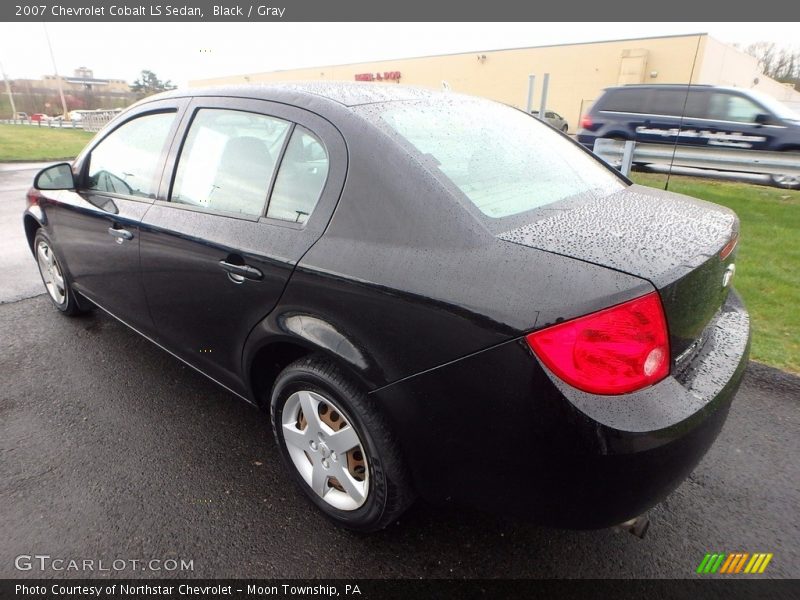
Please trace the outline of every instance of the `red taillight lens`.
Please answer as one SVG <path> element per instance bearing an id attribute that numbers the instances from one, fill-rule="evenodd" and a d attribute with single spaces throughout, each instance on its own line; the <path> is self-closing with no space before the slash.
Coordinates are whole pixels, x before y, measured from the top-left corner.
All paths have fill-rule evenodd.
<path id="1" fill-rule="evenodd" d="M 580 127 L 585 129 L 589 129 L 593 126 L 593 122 L 590 116 L 589 115 L 585 115 L 581 118 L 580 123 Z"/>
<path id="2" fill-rule="evenodd" d="M 34 188 L 30 188 L 30 189 L 27 193 L 26 197 L 27 207 L 32 207 L 30 206 L 38 205 L 39 201 L 42 196 L 40 191 Z"/>
<path id="3" fill-rule="evenodd" d="M 659 295 L 654 292 L 639 298 L 529 334 L 526 338 L 529 345 L 543 363 L 561 379 L 574 387 L 590 393 L 609 395 L 628 393 L 656 383 L 668 375 L 670 360 L 667 326 Z"/>
<path id="4" fill-rule="evenodd" d="M 721 260 L 725 260 L 733 251 L 738 243 L 739 236 L 738 232 L 735 232 L 727 244 L 724 246 L 719 255 Z"/>

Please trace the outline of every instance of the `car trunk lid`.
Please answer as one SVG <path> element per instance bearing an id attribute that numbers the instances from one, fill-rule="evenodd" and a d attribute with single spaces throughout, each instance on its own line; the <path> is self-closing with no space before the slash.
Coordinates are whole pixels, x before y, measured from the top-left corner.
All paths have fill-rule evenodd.
<path id="1" fill-rule="evenodd" d="M 702 345 L 703 332 L 727 297 L 735 251 L 724 257 L 719 254 L 738 233 L 739 224 L 735 213 L 723 207 L 677 194 L 634 185 L 618 193 L 599 199 L 582 197 L 549 207 L 538 220 L 498 234 L 499 239 L 574 258 L 630 274 L 650 281 L 659 292 L 668 322 L 672 358 L 678 368 Z"/>

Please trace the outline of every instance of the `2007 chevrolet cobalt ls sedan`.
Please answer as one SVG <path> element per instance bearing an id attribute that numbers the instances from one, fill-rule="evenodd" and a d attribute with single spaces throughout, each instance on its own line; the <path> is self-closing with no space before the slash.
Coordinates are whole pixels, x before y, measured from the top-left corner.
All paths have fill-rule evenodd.
<path id="1" fill-rule="evenodd" d="M 417 495 L 431 501 L 455 501 L 526 516 L 552 526 L 591 528 L 609 526 L 639 515 L 679 485 L 708 449 L 723 424 L 746 365 L 750 337 L 748 315 L 731 285 L 739 221 L 730 210 L 686 197 L 633 185 L 560 133 L 523 112 L 482 99 L 387 85 L 342 83 L 219 88 L 166 93 L 138 103 L 111 122 L 72 163 L 51 166 L 37 175 L 24 216 L 25 231 L 50 297 L 58 310 L 72 316 L 96 305 L 239 396 L 268 410 L 281 456 L 308 499 L 337 524 L 370 531 L 392 523 Z"/>

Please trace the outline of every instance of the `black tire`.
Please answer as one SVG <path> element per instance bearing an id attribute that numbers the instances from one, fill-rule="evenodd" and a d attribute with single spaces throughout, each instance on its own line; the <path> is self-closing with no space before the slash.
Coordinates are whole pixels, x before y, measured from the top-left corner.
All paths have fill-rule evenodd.
<path id="1" fill-rule="evenodd" d="M 783 189 L 796 190 L 800 189 L 800 176 L 786 175 L 771 175 L 770 178 L 773 186 Z M 788 150 L 787 152 L 796 156 L 799 162 L 800 160 L 800 150 Z"/>
<path id="2" fill-rule="evenodd" d="M 561 131 L 566 134 L 567 134 L 568 130 L 568 124 L 567 126 L 566 124 L 562 126 Z"/>
<path id="3" fill-rule="evenodd" d="M 397 443 L 387 423 L 360 387 L 331 362 L 323 357 L 311 356 L 296 361 L 285 368 L 276 379 L 271 394 L 271 423 L 280 453 L 287 467 L 301 489 L 316 507 L 335 523 L 349 529 L 366 532 L 380 530 L 395 522 L 414 499 L 411 483 Z M 322 396 L 349 420 L 361 442 L 366 458 L 369 485 L 365 500 L 360 507 L 350 510 L 339 510 L 315 493 L 299 472 L 290 455 L 283 434 L 283 410 L 291 395 L 301 390 L 314 392 Z"/>
<path id="4" fill-rule="evenodd" d="M 71 287 L 69 280 L 63 267 L 64 263 L 57 249 L 45 231 L 40 227 L 35 234 L 33 246 L 34 257 L 37 263 L 47 295 L 56 309 L 65 315 L 70 316 L 74 316 L 85 314 L 89 310 L 81 306 L 79 297 L 75 291 Z M 59 301 L 47 288 L 48 285 L 43 267 L 38 255 L 41 244 L 45 244 L 52 254 L 52 258 L 63 280 L 63 288 L 59 288 L 63 293 L 63 300 Z M 84 300 L 83 305 L 89 304 Z"/>

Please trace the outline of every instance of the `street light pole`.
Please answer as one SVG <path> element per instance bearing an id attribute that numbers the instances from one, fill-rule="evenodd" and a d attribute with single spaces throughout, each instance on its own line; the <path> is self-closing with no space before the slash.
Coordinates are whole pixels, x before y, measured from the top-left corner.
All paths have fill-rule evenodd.
<path id="1" fill-rule="evenodd" d="M 42 23 L 50 54 L 57 83 L 62 106 L 62 117 L 66 120 L 68 113 L 61 79 L 58 73 L 55 59 L 47 28 L 45 23 Z"/>
<path id="2" fill-rule="evenodd" d="M 17 112 L 16 109 L 11 88 L 7 77 L 1 62 L 0 64 L 0 71 L 4 80 L 5 84 L 6 91 L 10 102 L 12 114 L 12 119 L 16 119 Z"/>

